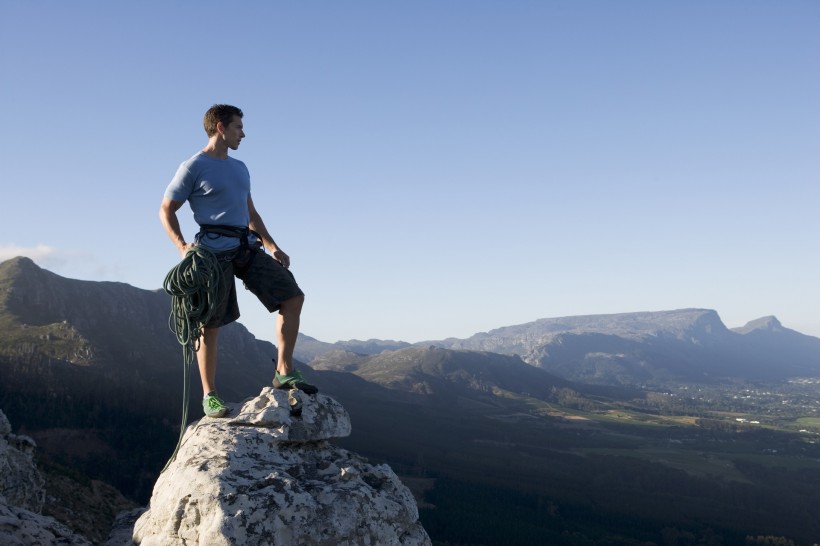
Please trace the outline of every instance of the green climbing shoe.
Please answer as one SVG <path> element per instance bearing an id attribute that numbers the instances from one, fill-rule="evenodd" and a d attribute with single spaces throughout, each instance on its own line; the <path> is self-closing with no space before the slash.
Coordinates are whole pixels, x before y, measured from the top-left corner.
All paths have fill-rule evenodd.
<path id="1" fill-rule="evenodd" d="M 274 388 L 287 390 L 295 388 L 304 392 L 307 394 L 314 394 L 318 392 L 318 388 L 315 386 L 305 382 L 301 374 L 298 370 L 293 370 L 290 374 L 282 375 L 276 372 L 273 382 Z"/>
<path id="2" fill-rule="evenodd" d="M 203 409 L 206 416 L 216 418 L 222 417 L 228 412 L 228 408 L 222 400 L 217 396 L 216 392 L 210 392 L 203 400 Z"/>

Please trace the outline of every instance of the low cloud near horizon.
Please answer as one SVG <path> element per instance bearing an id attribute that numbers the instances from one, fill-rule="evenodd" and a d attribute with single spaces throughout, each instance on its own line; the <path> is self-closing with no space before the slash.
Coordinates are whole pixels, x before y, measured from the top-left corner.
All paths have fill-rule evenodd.
<path id="1" fill-rule="evenodd" d="M 0 262 L 8 260 L 20 256 L 28 257 L 39 263 L 61 263 L 66 260 L 60 257 L 57 249 L 51 246 L 41 244 L 33 247 L 23 247 L 11 244 L 0 244 Z"/>
<path id="2" fill-rule="evenodd" d="M 118 280 L 123 277 L 124 270 L 116 263 L 109 261 L 100 262 L 95 256 L 85 253 L 68 251 L 44 244 L 27 247 L 11 244 L 0 244 L 0 263 L 13 258 L 21 256 L 29 258 L 35 262 L 38 266 L 57 274 L 71 278 L 101 281 L 113 279 Z"/>

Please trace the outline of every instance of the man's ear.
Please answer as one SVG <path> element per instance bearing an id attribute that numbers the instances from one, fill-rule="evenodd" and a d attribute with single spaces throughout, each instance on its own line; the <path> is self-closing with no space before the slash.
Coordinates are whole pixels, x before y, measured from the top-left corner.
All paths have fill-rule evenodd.
<path id="1" fill-rule="evenodd" d="M 218 121 L 216 127 L 216 133 L 219 134 L 224 134 L 225 130 L 224 124 L 220 121 Z"/>

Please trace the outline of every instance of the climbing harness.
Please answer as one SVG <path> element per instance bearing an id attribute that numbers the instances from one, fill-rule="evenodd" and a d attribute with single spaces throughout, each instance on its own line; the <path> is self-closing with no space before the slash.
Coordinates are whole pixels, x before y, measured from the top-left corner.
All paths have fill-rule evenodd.
<path id="1" fill-rule="evenodd" d="M 183 405 L 179 439 L 172 455 L 161 472 L 164 472 L 177 456 L 187 426 L 190 392 L 189 384 L 190 366 L 200 345 L 200 338 L 205 324 L 209 323 L 219 302 L 219 287 L 222 277 L 222 269 L 216 255 L 208 249 L 197 245 L 190 249 L 180 263 L 170 270 L 166 277 L 163 285 L 166 292 L 172 296 L 172 303 L 169 324 L 170 329 L 174 332 L 183 349 Z"/>
<path id="2" fill-rule="evenodd" d="M 228 255 L 227 260 L 232 261 L 236 272 L 240 274 L 249 266 L 256 253 L 262 249 L 261 236 L 256 232 L 246 227 L 240 227 L 225 225 L 201 224 L 199 233 L 197 233 L 195 240 L 198 245 L 202 239 L 211 239 L 219 237 L 233 237 L 239 239 L 239 246 L 233 254 Z"/>

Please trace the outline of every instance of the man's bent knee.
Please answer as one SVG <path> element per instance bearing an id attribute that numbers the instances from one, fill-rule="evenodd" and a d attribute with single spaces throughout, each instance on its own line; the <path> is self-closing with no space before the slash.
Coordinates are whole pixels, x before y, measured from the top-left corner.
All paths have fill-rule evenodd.
<path id="1" fill-rule="evenodd" d="M 293 297 L 281 303 L 280 310 L 293 311 L 298 311 L 302 308 L 305 298 L 306 297 L 302 294 Z"/>

